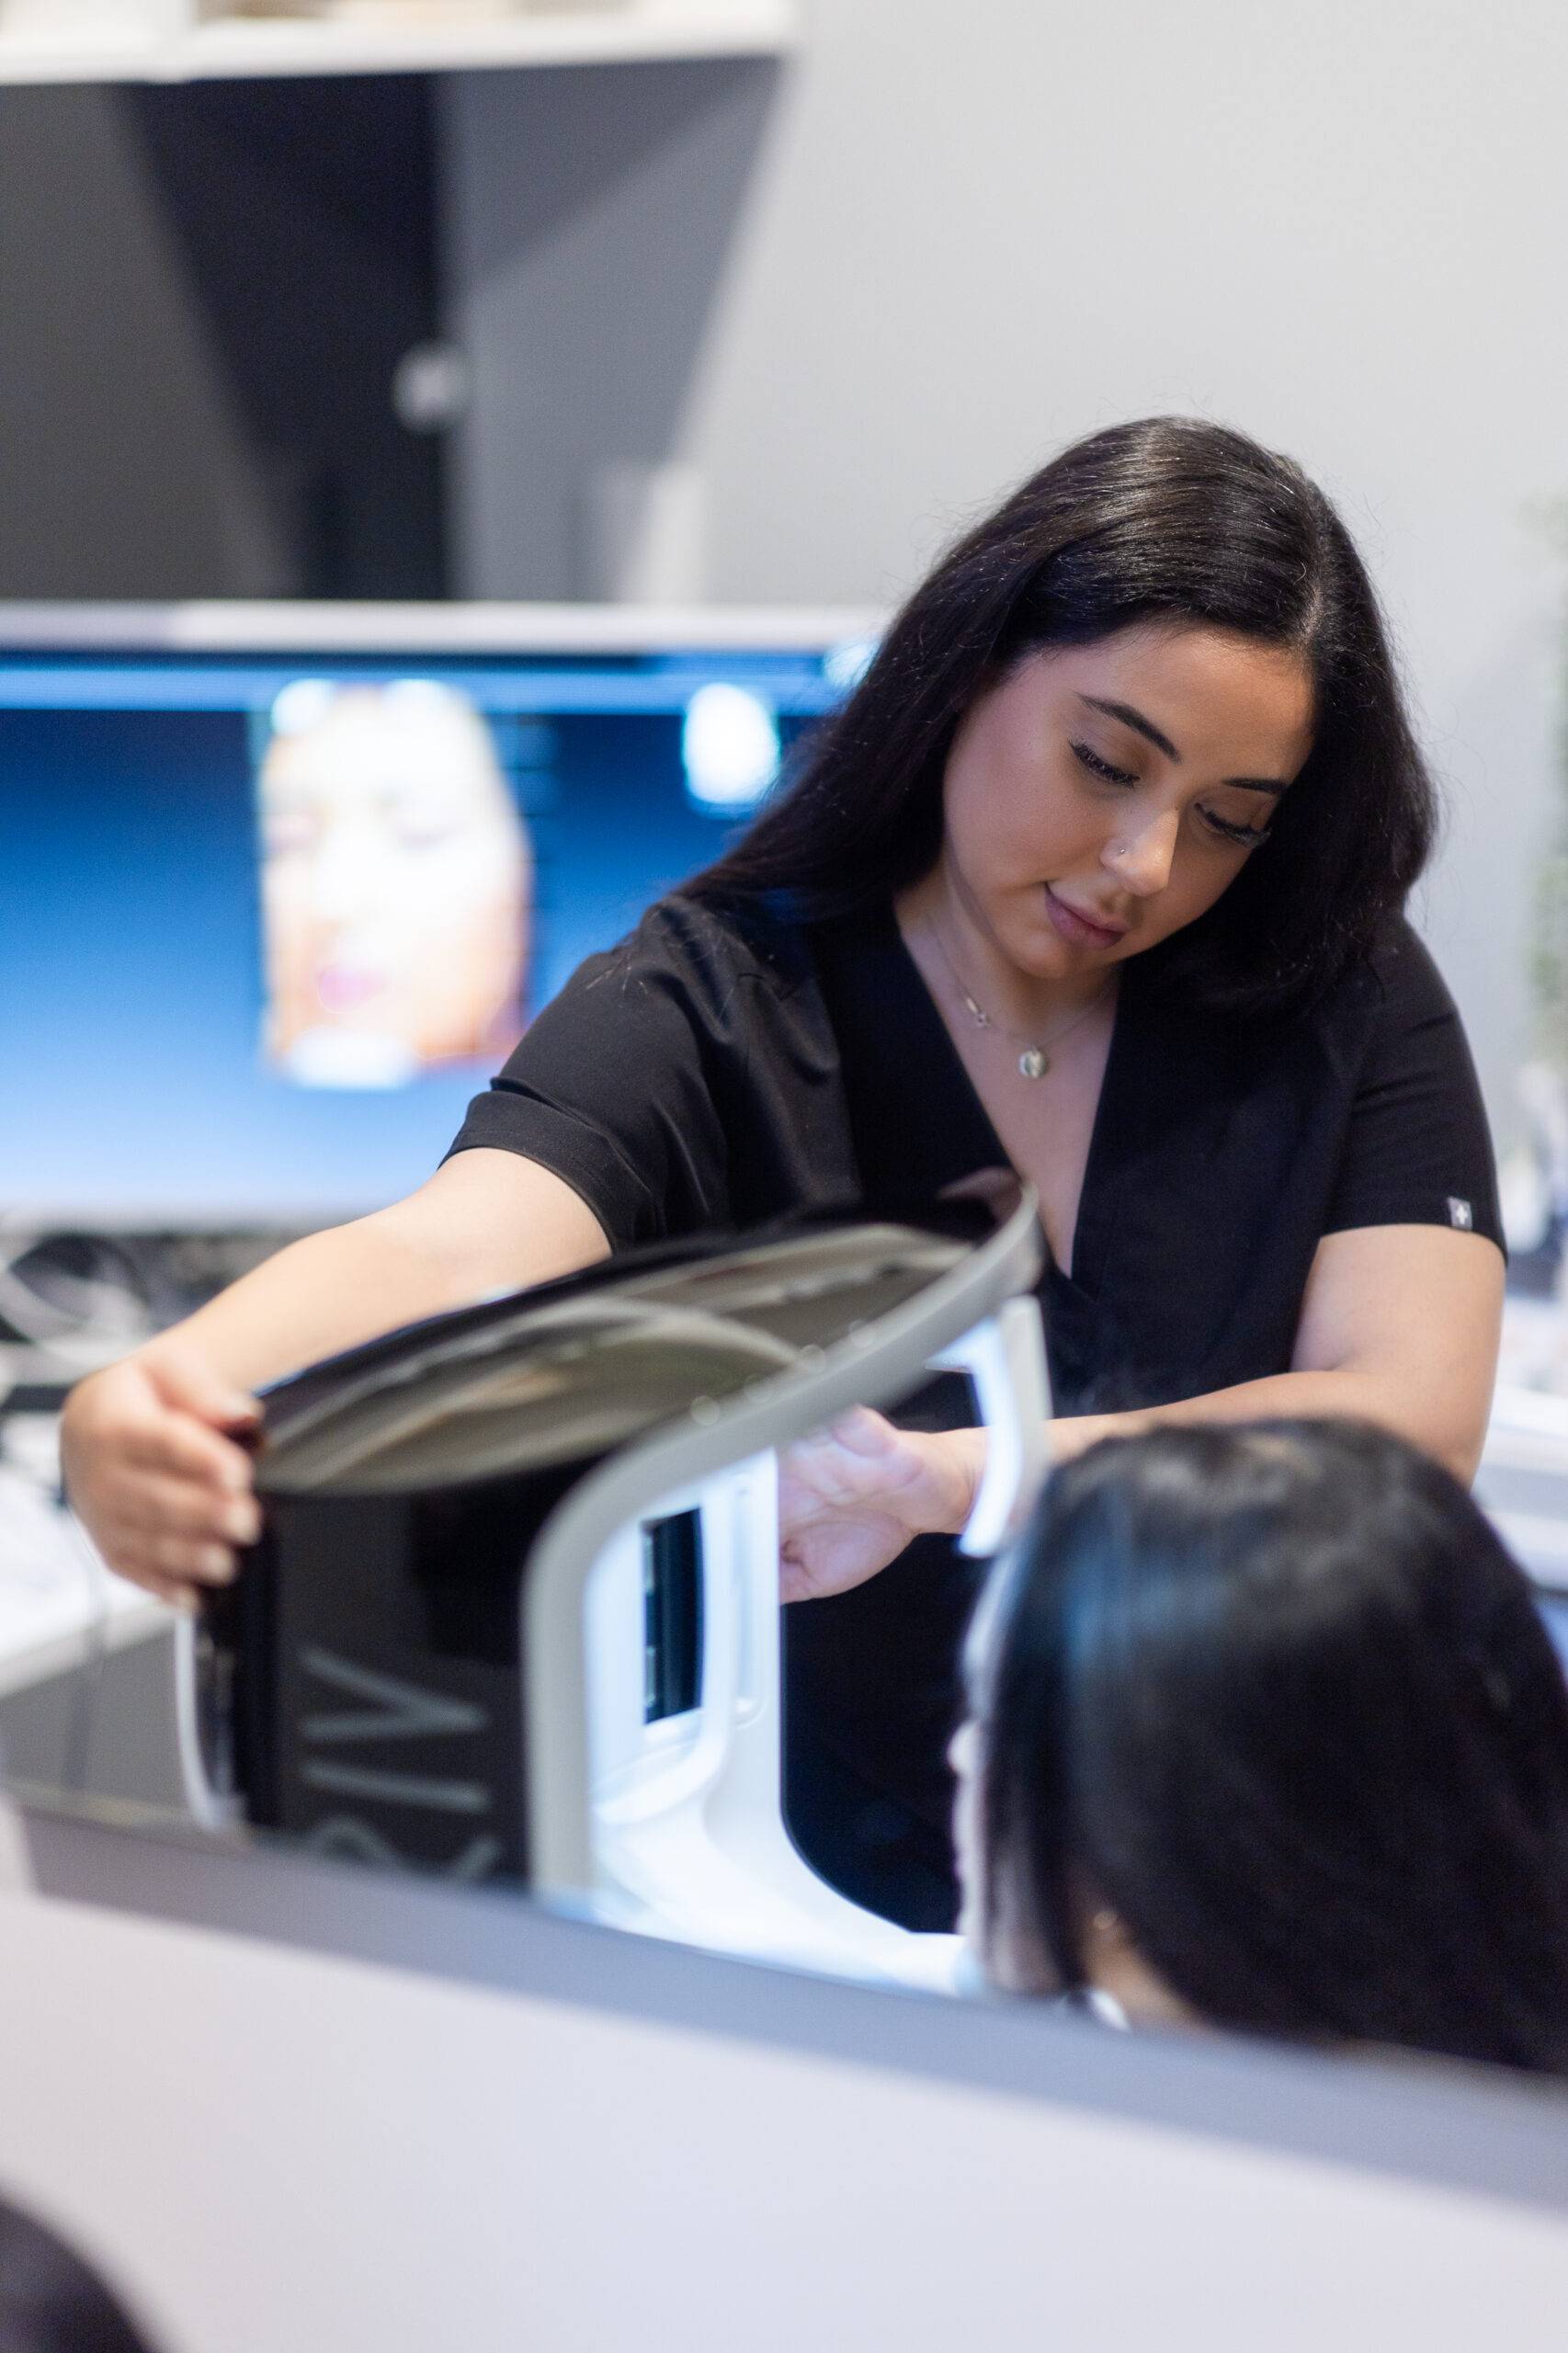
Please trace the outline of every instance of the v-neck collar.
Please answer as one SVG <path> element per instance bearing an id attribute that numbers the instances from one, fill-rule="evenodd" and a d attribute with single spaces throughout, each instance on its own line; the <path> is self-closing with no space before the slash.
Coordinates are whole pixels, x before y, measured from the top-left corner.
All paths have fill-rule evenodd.
<path id="1" fill-rule="evenodd" d="M 1010 1166 L 1011 1161 L 903 935 L 891 903 L 855 925 L 850 955 L 859 981 L 841 1012 L 861 1028 L 873 1006 L 875 1035 L 863 1027 L 861 1044 L 871 1050 L 876 1067 L 868 1099 L 880 1110 L 879 1133 L 897 1105 L 921 1107 L 914 1131 L 895 1120 L 909 1146 L 905 1155 L 913 1182 L 935 1191 L 980 1167 Z M 1092 1129 L 1074 1233 L 1071 1273 L 1051 1260 L 1050 1280 L 1093 1298 L 1103 1282 L 1116 1223 L 1116 1199 L 1125 1169 L 1137 1097 L 1131 1084 L 1141 1007 L 1130 964 L 1121 973 L 1111 1040 Z"/>

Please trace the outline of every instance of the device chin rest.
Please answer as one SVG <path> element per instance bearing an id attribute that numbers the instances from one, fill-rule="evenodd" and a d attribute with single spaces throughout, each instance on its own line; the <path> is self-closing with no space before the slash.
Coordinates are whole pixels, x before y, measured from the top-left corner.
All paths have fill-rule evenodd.
<path id="1" fill-rule="evenodd" d="M 823 1887 L 787 1840 L 779 1786 L 777 1450 L 855 1404 L 894 1406 L 937 1362 L 969 1373 L 993 1443 L 964 1548 L 992 1550 L 1019 1524 L 1041 1472 L 1047 1390 L 1034 1282 L 1041 1249 L 1031 1201 L 1017 1198 L 1003 1216 L 971 1204 L 900 1221 L 843 1220 L 631 1254 L 574 1278 L 441 1316 L 311 1369 L 267 1395 L 257 1477 L 264 1529 L 238 1579 L 181 1638 L 180 1709 L 187 1783 L 198 1813 L 285 1831 L 323 1850 L 482 1879 L 510 1878 L 653 1929 L 752 1949 L 821 1954 L 824 1940 L 881 1969 L 894 1931 Z"/>

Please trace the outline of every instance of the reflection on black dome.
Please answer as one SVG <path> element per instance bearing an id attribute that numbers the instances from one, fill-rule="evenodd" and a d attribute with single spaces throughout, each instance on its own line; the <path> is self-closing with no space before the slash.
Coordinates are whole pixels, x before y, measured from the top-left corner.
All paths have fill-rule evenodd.
<path id="1" fill-rule="evenodd" d="M 597 1457 L 664 1423 L 711 1415 L 725 1400 L 800 1368 L 917 1294 L 963 1259 L 971 1242 L 892 1223 L 829 1228 L 669 1265 L 659 1252 L 642 1273 L 619 1260 L 613 1288 L 597 1270 L 399 1336 L 395 1347 L 378 1342 L 272 1393 L 260 1483 L 265 1493 L 403 1493 Z"/>

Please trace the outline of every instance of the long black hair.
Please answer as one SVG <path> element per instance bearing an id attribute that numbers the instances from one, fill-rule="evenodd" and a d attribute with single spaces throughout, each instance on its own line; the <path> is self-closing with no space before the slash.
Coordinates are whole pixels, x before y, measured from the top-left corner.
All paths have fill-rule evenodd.
<path id="1" fill-rule="evenodd" d="M 1568 2072 L 1568 1688 L 1525 1578 L 1469 1495 L 1437 1466 L 1392 1436 L 1353 1423 L 1278 1421 L 1247 1427 L 1171 1429 L 1100 1444 L 1056 1472 L 1000 1596 L 977 1672 L 982 1757 L 981 1834 L 991 1936 L 1010 1933 L 1031 1983 L 1082 1988 L 1085 1902 L 1112 1905 L 1142 1959 L 1194 2013 L 1230 2029 L 1305 2039 L 1393 2045 L 1561 2075 Z"/>
<path id="2" fill-rule="evenodd" d="M 150 2353 L 148 2341 L 98 2275 L 48 2227 L 0 2200 L 0 2353 Z"/>
<path id="3" fill-rule="evenodd" d="M 1199 420 L 1158 418 L 1115 426 L 1074 445 L 1026 482 L 947 554 L 898 614 L 854 694 L 811 740 L 803 763 L 731 852 L 685 887 L 708 903 L 782 892 L 809 918 L 852 915 L 915 883 L 940 852 L 945 763 L 960 718 L 1023 657 L 1041 648 L 1095 642 L 1137 623 L 1201 624 L 1301 653 L 1314 684 L 1314 738 L 1306 765 L 1279 806 L 1270 835 L 1205 917 L 1149 953 L 1199 999 L 1263 1011 L 1321 994 L 1368 949 L 1384 915 L 1400 906 L 1430 850 L 1436 813 L 1432 786 L 1412 731 L 1377 600 L 1351 540 L 1329 502 L 1297 465 L 1233 431 Z"/>

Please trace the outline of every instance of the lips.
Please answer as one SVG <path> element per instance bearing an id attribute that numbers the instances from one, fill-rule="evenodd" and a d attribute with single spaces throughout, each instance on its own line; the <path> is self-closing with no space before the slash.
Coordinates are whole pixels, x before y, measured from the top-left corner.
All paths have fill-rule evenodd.
<path id="1" fill-rule="evenodd" d="M 1048 912 L 1056 927 L 1072 944 L 1105 948 L 1113 946 L 1125 937 L 1131 926 L 1126 923 L 1111 921 L 1090 915 L 1059 896 L 1048 884 L 1044 888 Z"/>
<path id="2" fill-rule="evenodd" d="M 330 1014 L 341 1014 L 354 1010 L 382 992 L 386 985 L 386 974 L 365 967 L 333 961 L 320 968 L 315 977 L 316 994 L 323 1007 Z"/>

